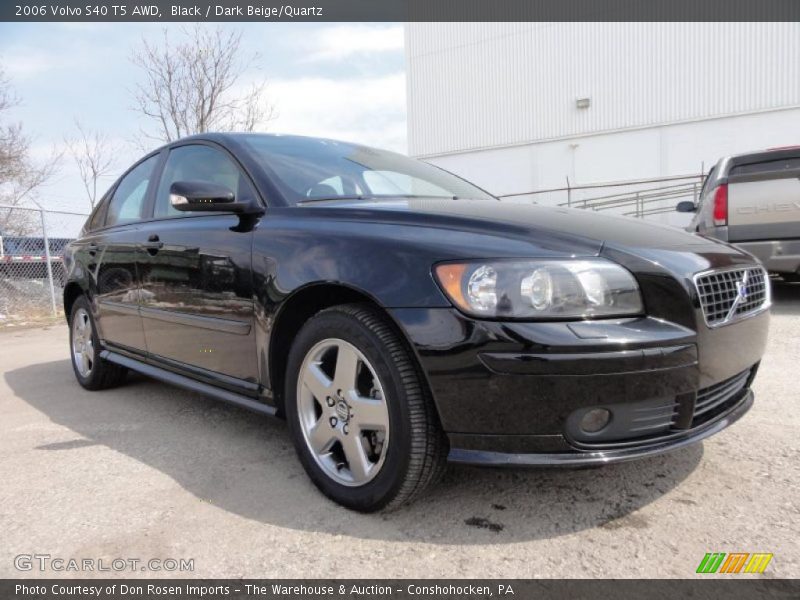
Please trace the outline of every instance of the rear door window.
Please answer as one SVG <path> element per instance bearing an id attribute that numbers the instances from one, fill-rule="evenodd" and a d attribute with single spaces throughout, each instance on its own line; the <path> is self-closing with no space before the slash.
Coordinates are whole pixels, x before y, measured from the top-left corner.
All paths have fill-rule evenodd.
<path id="1" fill-rule="evenodd" d="M 100 228 L 104 225 L 106 210 L 108 206 L 108 196 L 106 196 L 97 205 L 90 217 L 86 228 L 89 232 Z"/>
<path id="2" fill-rule="evenodd" d="M 709 184 L 715 174 L 716 166 L 710 169 L 707 176 L 703 182 L 700 192 L 700 198 L 702 199 L 703 195 L 707 192 L 709 188 Z"/>
<path id="3" fill-rule="evenodd" d="M 784 159 L 745 164 L 739 165 L 732 168 L 730 172 L 730 176 L 738 176 L 758 174 L 773 174 L 777 176 L 784 172 L 787 172 L 787 176 L 800 170 L 800 157 L 793 157 Z"/>
<path id="4" fill-rule="evenodd" d="M 141 219 L 149 184 L 158 159 L 158 155 L 154 155 L 140 163 L 129 172 L 120 182 L 115 190 L 108 207 L 108 211 L 105 224 L 110 226 L 133 222 Z"/>

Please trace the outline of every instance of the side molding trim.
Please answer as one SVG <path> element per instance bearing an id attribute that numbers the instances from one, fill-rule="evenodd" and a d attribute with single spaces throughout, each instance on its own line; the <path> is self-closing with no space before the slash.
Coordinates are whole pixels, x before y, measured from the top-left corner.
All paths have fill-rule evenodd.
<path id="1" fill-rule="evenodd" d="M 137 305 L 128 303 L 98 299 L 97 304 L 101 307 L 109 311 L 121 314 L 133 316 L 139 316 L 139 309 Z"/>
<path id="2" fill-rule="evenodd" d="M 98 299 L 98 305 L 109 311 L 134 316 L 194 327 L 224 332 L 239 335 L 249 335 L 251 328 L 251 323 L 234 320 L 185 313 L 177 311 L 152 308 L 114 301 Z"/>
<path id="3" fill-rule="evenodd" d="M 239 321 L 185 313 L 176 311 L 151 308 L 142 306 L 139 309 L 140 314 L 143 319 L 152 319 L 172 323 L 193 327 L 219 331 L 239 335 L 245 335 L 249 334 L 251 327 L 250 323 Z"/>

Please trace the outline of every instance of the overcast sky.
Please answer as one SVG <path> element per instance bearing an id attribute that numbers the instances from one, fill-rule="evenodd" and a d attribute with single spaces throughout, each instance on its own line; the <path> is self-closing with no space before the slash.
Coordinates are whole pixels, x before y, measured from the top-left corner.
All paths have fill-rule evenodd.
<path id="1" fill-rule="evenodd" d="M 268 96 L 277 109 L 278 118 L 266 124 L 266 131 L 331 137 L 406 152 L 406 140 L 403 32 L 401 24 L 359 24 L 248 23 L 221 26 L 243 31 L 243 53 L 259 53 L 257 67 L 249 76 L 268 79 Z M 141 39 L 160 37 L 164 24 L 6 24 L 0 25 L 0 62 L 22 102 L 12 115 L 34 139 L 36 156 L 47 156 L 53 145 L 62 145 L 64 136 L 74 132 L 74 118 L 80 119 L 86 128 L 100 130 L 123 143 L 133 139 L 145 123 L 134 111 L 131 91 L 140 74 L 128 58 Z M 42 192 L 40 200 L 48 207 L 89 209 L 71 158 L 65 155 L 57 181 Z M 123 170 L 142 152 L 128 142 L 128 155 L 119 157 L 117 168 Z M 166 24 L 170 31 L 179 29 L 180 24 Z"/>

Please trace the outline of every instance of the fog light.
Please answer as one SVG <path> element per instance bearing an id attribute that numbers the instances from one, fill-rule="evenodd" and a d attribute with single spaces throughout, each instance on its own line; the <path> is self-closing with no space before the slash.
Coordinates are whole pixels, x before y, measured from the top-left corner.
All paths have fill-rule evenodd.
<path id="1" fill-rule="evenodd" d="M 611 413 L 607 409 L 601 408 L 597 408 L 589 411 L 583 416 L 580 422 L 580 427 L 584 432 L 591 433 L 596 433 L 603 429 L 609 422 L 611 418 Z"/>

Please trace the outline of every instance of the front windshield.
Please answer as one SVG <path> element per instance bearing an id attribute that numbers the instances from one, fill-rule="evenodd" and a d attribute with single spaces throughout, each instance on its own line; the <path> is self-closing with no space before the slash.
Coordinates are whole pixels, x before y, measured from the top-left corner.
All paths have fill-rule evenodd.
<path id="1" fill-rule="evenodd" d="M 428 164 L 395 153 L 337 141 L 293 136 L 267 135 L 246 135 L 241 138 L 243 142 L 273 177 L 284 195 L 293 204 L 331 199 L 360 199 L 412 197 L 460 198 L 494 200 L 491 195 L 454 175 Z"/>

